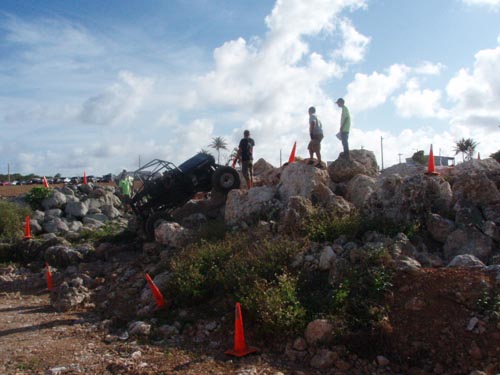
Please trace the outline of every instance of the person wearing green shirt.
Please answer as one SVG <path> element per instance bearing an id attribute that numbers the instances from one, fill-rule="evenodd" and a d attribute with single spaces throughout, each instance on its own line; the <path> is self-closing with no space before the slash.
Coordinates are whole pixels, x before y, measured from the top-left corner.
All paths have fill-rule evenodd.
<path id="1" fill-rule="evenodd" d="M 132 183 L 132 179 L 130 176 L 126 176 L 120 180 L 119 185 L 122 195 L 128 198 L 132 197 L 131 196 L 133 181 Z"/>
<path id="2" fill-rule="evenodd" d="M 344 153 L 343 151 L 343 156 L 347 159 L 349 159 L 349 148 L 348 141 L 351 122 L 350 115 L 348 108 L 345 106 L 345 102 L 343 98 L 339 98 L 336 103 L 342 110 L 341 118 L 340 123 L 340 129 L 341 139 L 343 147 Z"/>

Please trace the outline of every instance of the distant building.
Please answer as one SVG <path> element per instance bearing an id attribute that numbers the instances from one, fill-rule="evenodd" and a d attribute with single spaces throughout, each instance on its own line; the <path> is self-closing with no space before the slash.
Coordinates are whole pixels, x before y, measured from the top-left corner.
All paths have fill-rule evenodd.
<path id="1" fill-rule="evenodd" d="M 454 166 L 455 164 L 455 157 L 439 156 L 434 156 L 435 166 L 447 166 L 445 167 Z M 411 158 L 406 158 L 405 161 L 406 164 L 415 166 L 417 163 Z"/>

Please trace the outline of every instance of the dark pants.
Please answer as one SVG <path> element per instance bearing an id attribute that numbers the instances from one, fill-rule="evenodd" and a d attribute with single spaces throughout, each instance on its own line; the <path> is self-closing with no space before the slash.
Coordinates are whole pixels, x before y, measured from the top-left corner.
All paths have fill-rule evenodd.
<path id="1" fill-rule="evenodd" d="M 349 157 L 349 148 L 348 144 L 349 132 L 341 132 L 341 139 L 343 147 L 345 157 Z"/>

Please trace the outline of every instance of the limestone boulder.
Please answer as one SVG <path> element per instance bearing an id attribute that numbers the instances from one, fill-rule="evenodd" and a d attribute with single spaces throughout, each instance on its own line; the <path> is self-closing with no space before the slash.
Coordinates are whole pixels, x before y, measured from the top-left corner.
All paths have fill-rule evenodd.
<path id="1" fill-rule="evenodd" d="M 192 236 L 192 232 L 179 224 L 174 222 L 170 222 L 162 221 L 155 229 L 155 240 L 160 243 L 174 248 L 180 248 L 188 243 Z"/>
<path id="2" fill-rule="evenodd" d="M 448 237 L 456 228 L 455 223 L 451 220 L 444 218 L 437 214 L 429 214 L 427 221 L 427 228 L 431 235 L 435 240 L 440 242 L 445 243 Z"/>
<path id="3" fill-rule="evenodd" d="M 476 257 L 472 255 L 468 254 L 463 254 L 465 255 L 458 255 L 453 258 L 447 266 L 447 267 L 451 268 L 456 267 L 481 267 L 479 268 L 485 267 L 485 264 L 482 262 Z"/>
<path id="4" fill-rule="evenodd" d="M 493 242 L 491 238 L 476 229 L 468 228 L 467 230 L 463 229 L 457 229 L 449 235 L 443 248 L 446 259 L 451 259 L 456 256 L 466 254 L 474 256 L 483 262 L 487 262 L 491 254 L 493 246 Z"/>
<path id="5" fill-rule="evenodd" d="M 383 218 L 388 219 L 394 223 L 407 224 L 412 224 L 416 221 L 425 222 L 429 213 L 436 213 L 445 216 L 449 215 L 451 208 L 451 198 L 450 194 L 449 183 L 441 177 L 437 176 L 416 175 L 407 177 L 402 177 L 397 175 L 393 175 L 379 179 L 375 190 L 370 196 L 363 208 L 363 213 L 369 217 L 378 219 Z"/>
<path id="6" fill-rule="evenodd" d="M 66 214 L 77 218 L 82 218 L 87 214 L 88 210 L 88 206 L 86 202 L 70 202 L 66 204 L 65 211 Z"/>
<path id="7" fill-rule="evenodd" d="M 66 223 L 61 218 L 57 217 L 46 217 L 46 218 L 42 225 L 44 231 L 48 233 L 62 233 L 70 231 Z"/>
<path id="8" fill-rule="evenodd" d="M 51 196 L 47 198 L 42 201 L 42 207 L 46 210 L 54 208 L 61 208 L 67 201 L 67 199 L 65 195 L 61 192 L 57 190 L 54 190 Z"/>
<path id="9" fill-rule="evenodd" d="M 344 158 L 339 158 L 328 166 L 328 172 L 333 182 L 344 182 L 348 181 L 359 174 L 374 177 L 378 176 L 379 170 L 374 153 L 372 151 L 364 150 L 350 150 L 350 159 L 348 160 Z"/>
<path id="10" fill-rule="evenodd" d="M 324 319 L 318 319 L 309 323 L 306 328 L 305 333 L 305 339 L 309 345 L 313 345 L 326 344 L 332 342 L 334 335 L 333 331 L 334 327 L 333 323 L 328 320 Z"/>
<path id="11" fill-rule="evenodd" d="M 244 222 L 248 224 L 253 223 L 262 218 L 266 219 L 273 215 L 275 211 L 279 211 L 281 207 L 281 203 L 275 198 L 277 191 L 275 187 L 271 186 L 263 186 L 261 187 L 255 187 L 249 190 L 243 190 L 235 189 L 230 191 L 227 197 L 224 215 L 225 224 L 231 226 L 240 224 Z"/>
<path id="12" fill-rule="evenodd" d="M 327 188 L 329 177 L 327 170 L 321 170 L 313 166 L 302 163 L 292 163 L 283 168 L 278 189 L 280 200 L 284 203 L 288 202 L 289 198 L 293 196 L 301 196 L 307 198 L 312 201 L 312 195 L 320 183 Z"/>
<path id="13" fill-rule="evenodd" d="M 357 208 L 361 209 L 365 204 L 368 200 L 371 195 L 376 189 L 376 178 L 360 174 L 353 177 L 347 184 L 346 189 L 347 189 L 345 197 L 348 201 L 353 203 Z"/>
<path id="14" fill-rule="evenodd" d="M 281 215 L 280 222 L 284 232 L 289 233 L 295 232 L 300 229 L 303 223 L 314 211 L 313 206 L 310 200 L 304 197 L 300 196 L 293 196 L 289 198 L 287 206 L 282 210 Z"/>

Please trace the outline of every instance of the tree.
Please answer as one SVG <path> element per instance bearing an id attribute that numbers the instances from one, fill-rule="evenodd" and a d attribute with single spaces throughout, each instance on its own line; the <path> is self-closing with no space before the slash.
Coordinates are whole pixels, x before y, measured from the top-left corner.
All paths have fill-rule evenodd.
<path id="1" fill-rule="evenodd" d="M 500 163 L 500 150 L 490 155 L 490 157 L 494 159 L 498 162 Z"/>
<path id="2" fill-rule="evenodd" d="M 418 150 L 420 151 L 415 152 L 412 157 L 411 159 L 415 162 L 419 164 L 424 165 L 428 163 L 429 156 L 425 156 L 423 150 Z"/>
<path id="3" fill-rule="evenodd" d="M 212 143 L 207 147 L 210 147 L 216 149 L 218 156 L 217 163 L 220 164 L 220 150 L 222 149 L 227 150 L 227 144 L 226 140 L 222 137 L 215 137 L 212 139 Z"/>
<path id="4" fill-rule="evenodd" d="M 478 144 L 479 143 L 470 138 L 466 139 L 462 138 L 462 139 L 456 142 L 456 145 L 454 149 L 456 156 L 458 153 L 462 153 L 462 155 L 463 161 L 470 160 L 472 159 L 473 155 L 474 152 Z"/>

